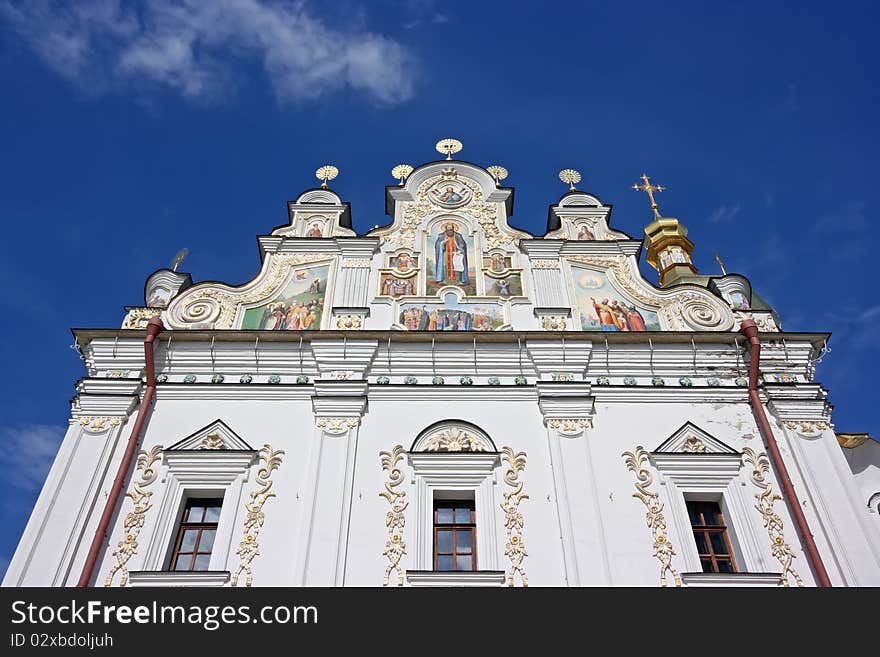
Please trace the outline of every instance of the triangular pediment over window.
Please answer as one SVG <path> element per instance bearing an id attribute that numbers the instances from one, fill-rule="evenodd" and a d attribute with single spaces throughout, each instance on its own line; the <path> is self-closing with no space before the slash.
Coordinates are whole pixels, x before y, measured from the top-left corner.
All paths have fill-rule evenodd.
<path id="1" fill-rule="evenodd" d="M 234 451 L 254 451 L 252 447 L 222 421 L 218 419 L 168 448 L 166 451 L 200 450 L 213 451 L 217 450 Z"/>
<path id="2" fill-rule="evenodd" d="M 694 454 L 715 454 L 738 455 L 737 451 L 694 424 L 687 422 L 662 443 L 653 453 L 666 454 L 671 453 Z"/>

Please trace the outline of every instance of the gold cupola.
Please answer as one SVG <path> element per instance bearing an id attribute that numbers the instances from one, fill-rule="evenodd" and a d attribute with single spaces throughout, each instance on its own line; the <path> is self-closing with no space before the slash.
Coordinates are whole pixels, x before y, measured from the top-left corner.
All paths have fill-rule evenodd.
<path id="1" fill-rule="evenodd" d="M 646 173 L 641 176 L 642 184 L 634 184 L 633 189 L 646 192 L 649 197 L 654 215 L 654 220 L 644 229 L 645 235 L 646 261 L 659 272 L 659 282 L 662 287 L 678 282 L 682 279 L 697 274 L 697 270 L 692 263 L 691 256 L 695 245 L 687 238 L 688 231 L 676 218 L 662 217 L 654 197 L 654 192 L 663 191 L 664 187 L 652 184 Z"/>

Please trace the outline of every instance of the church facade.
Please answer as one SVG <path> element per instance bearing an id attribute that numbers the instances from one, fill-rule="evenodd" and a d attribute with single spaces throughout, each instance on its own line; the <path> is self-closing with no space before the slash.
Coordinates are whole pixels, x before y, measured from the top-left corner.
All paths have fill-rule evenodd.
<path id="1" fill-rule="evenodd" d="M 399 183 L 385 188 L 389 224 L 358 235 L 352 228 L 350 206 L 327 186 L 336 169 L 318 170 L 324 183 L 288 203 L 288 222 L 258 238 L 261 271 L 239 287 L 193 280 L 175 268 L 156 271 L 146 281 L 144 305 L 128 308 L 121 328 L 75 329 L 86 372 L 76 384 L 69 427 L 3 582 L 7 586 L 744 586 L 880 586 L 880 453 L 871 439 L 846 443 L 835 433 L 827 390 L 813 377 L 829 334 L 782 331 L 780 320 L 741 274 L 700 275 L 690 260 L 694 246 L 680 221 L 660 215 L 648 176 L 636 188 L 649 194 L 653 217 L 637 240 L 612 226 L 610 205 L 575 187 L 577 172 L 562 172 L 571 189 L 549 210 L 547 233 L 538 237 L 510 226 L 514 189 L 502 186 L 506 171 L 455 160 L 447 142 L 447 159 L 394 170 Z M 659 286 L 645 279 L 637 266 L 642 253 L 659 272 Z"/>

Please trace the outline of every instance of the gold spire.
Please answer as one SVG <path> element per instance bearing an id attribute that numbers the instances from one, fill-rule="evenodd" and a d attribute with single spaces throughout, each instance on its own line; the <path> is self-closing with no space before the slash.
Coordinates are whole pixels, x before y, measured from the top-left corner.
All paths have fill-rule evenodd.
<path id="1" fill-rule="evenodd" d="M 317 169 L 315 174 L 318 179 L 322 181 L 321 188 L 326 189 L 328 188 L 327 181 L 335 179 L 338 175 L 339 171 L 335 166 L 329 165 L 323 165 Z"/>
<path id="2" fill-rule="evenodd" d="M 662 191 L 666 190 L 663 186 L 651 184 L 649 177 L 644 172 L 641 178 L 643 181 L 643 185 L 635 184 L 631 187 L 637 191 L 644 191 L 648 194 L 653 212 L 658 219 L 661 217 L 658 206 L 654 198 L 653 192 L 658 191 Z"/>

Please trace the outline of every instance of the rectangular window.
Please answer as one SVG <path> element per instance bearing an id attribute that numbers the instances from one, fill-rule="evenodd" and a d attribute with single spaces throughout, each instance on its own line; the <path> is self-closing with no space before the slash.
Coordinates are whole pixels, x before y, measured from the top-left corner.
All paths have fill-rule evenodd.
<path id="1" fill-rule="evenodd" d="M 178 530 L 170 565 L 170 570 L 177 571 L 204 571 L 208 570 L 211 555 L 221 510 L 222 499 L 208 499 L 192 498 L 187 500 Z"/>
<path id="2" fill-rule="evenodd" d="M 703 571 L 707 573 L 735 573 L 737 569 L 724 519 L 719 502 L 686 500 L 686 502 L 692 528 Z"/>
<path id="3" fill-rule="evenodd" d="M 476 571 L 476 562 L 475 509 L 473 500 L 457 499 L 434 499 L 434 571 Z"/>

